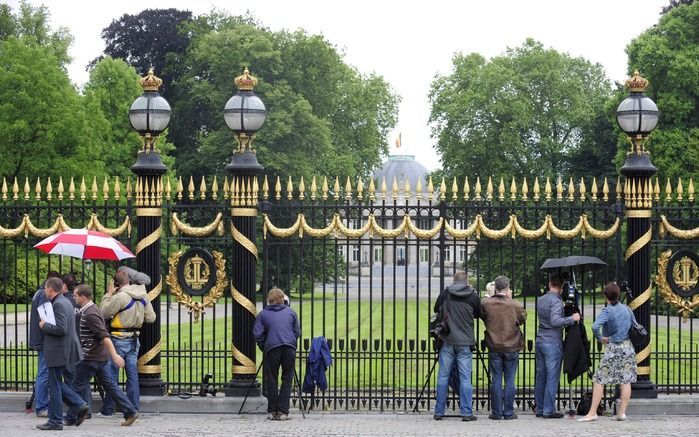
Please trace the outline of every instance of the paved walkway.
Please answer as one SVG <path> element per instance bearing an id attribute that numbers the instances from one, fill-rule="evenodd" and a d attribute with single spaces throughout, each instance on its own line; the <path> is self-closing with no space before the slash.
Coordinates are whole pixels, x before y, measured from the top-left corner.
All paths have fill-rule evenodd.
<path id="1" fill-rule="evenodd" d="M 182 414 L 144 415 L 130 428 L 119 427 L 119 419 L 105 419 L 95 418 L 88 420 L 79 428 L 65 427 L 61 433 L 40 431 L 34 427 L 43 420 L 24 413 L 0 413 L 0 435 L 20 437 L 57 435 L 68 436 L 189 436 L 283 436 L 287 437 L 302 436 L 458 436 L 468 435 L 489 436 L 570 436 L 580 437 L 615 436 L 643 436 L 684 437 L 696 434 L 699 427 L 699 417 L 678 416 L 632 417 L 628 422 L 617 422 L 608 417 L 604 417 L 593 423 L 579 423 L 568 419 L 552 420 L 537 419 L 531 415 L 525 415 L 514 421 L 492 421 L 481 415 L 477 422 L 462 423 L 458 418 L 447 418 L 440 422 L 433 421 L 431 415 L 421 414 L 367 414 L 310 413 L 305 420 L 295 413 L 291 421 L 267 421 L 264 415 L 220 415 Z"/>

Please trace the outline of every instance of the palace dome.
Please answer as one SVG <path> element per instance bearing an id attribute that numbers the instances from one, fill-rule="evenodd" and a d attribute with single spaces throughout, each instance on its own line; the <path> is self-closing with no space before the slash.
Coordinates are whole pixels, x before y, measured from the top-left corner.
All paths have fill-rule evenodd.
<path id="1" fill-rule="evenodd" d="M 417 181 L 421 179 L 422 191 L 426 193 L 427 187 L 427 177 L 429 172 L 425 166 L 415 160 L 415 155 L 390 155 L 380 168 L 373 172 L 373 178 L 377 184 L 376 189 L 380 191 L 382 182 L 385 176 L 386 185 L 388 192 L 392 193 L 394 177 L 398 186 L 398 190 L 402 195 L 405 185 L 406 178 L 409 182 L 411 192 L 415 194 Z"/>

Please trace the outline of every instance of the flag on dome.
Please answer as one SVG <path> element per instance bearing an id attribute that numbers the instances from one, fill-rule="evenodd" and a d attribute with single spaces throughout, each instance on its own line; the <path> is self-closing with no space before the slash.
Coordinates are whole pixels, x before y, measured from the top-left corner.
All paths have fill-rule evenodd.
<path id="1" fill-rule="evenodd" d="M 396 148 L 400 148 L 401 146 L 401 133 L 399 133 L 397 138 L 396 139 L 395 144 Z"/>

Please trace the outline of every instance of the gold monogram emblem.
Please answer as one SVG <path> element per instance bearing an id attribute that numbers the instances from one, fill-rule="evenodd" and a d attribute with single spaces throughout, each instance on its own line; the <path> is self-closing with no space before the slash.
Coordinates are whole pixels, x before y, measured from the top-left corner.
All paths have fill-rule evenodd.
<path id="1" fill-rule="evenodd" d="M 205 262 L 198 254 L 187 260 L 184 269 L 184 278 L 186 283 L 193 289 L 199 290 L 209 282 L 210 270 L 208 266 Z"/>
<path id="2" fill-rule="evenodd" d="M 691 252 L 683 250 L 673 254 L 671 250 L 666 250 L 658 259 L 658 272 L 655 279 L 659 292 L 665 301 L 676 308 L 685 321 L 699 306 L 699 287 L 696 286 L 699 282 L 699 266 L 697 262 L 699 256 Z"/>
<path id="3" fill-rule="evenodd" d="M 226 275 L 225 266 L 226 262 L 221 252 L 215 251 L 211 253 L 199 248 L 191 248 L 185 254 L 183 250 L 172 254 L 168 257 L 169 271 L 165 282 L 170 286 L 170 290 L 178 302 L 188 308 L 189 312 L 193 314 L 194 322 L 198 321 L 207 307 L 213 307 L 223 295 L 225 289 L 228 285 Z M 183 256 L 182 263 L 179 262 Z"/>
<path id="4" fill-rule="evenodd" d="M 673 268 L 673 278 L 676 285 L 684 291 L 689 291 L 695 287 L 699 281 L 699 267 L 689 256 L 684 256 L 677 262 L 675 264 Z"/>

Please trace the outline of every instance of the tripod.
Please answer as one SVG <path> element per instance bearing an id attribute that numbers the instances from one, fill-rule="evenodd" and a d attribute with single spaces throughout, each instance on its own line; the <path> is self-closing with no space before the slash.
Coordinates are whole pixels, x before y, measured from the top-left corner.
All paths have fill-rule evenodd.
<path id="1" fill-rule="evenodd" d="M 299 378 L 294 366 L 294 380 L 296 384 L 298 391 L 298 396 L 299 408 L 302 414 L 303 419 L 305 419 L 305 414 L 302 402 L 302 397 L 301 386 Z M 241 405 L 239 409 L 238 414 L 242 414 L 242 410 L 250 393 L 252 386 L 251 384 L 247 390 L 245 396 Z M 264 357 L 261 362 L 256 371 L 253 381 L 257 380 L 257 378 L 264 364 Z"/>
<path id="2" fill-rule="evenodd" d="M 428 384 L 436 366 L 439 360 L 439 350 L 437 350 L 435 358 L 429 371 L 426 377 L 423 385 L 421 391 L 416 400 L 415 405 L 413 412 L 417 412 L 419 405 L 419 403 L 423 396 L 426 388 Z M 480 351 L 473 346 L 472 345 L 472 350 L 480 361 L 483 367 L 487 377 L 488 383 L 488 390 L 490 393 L 491 380 L 490 373 L 483 357 Z"/>

